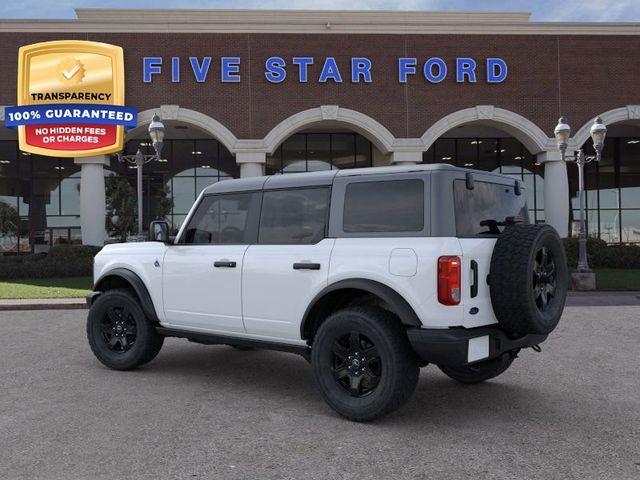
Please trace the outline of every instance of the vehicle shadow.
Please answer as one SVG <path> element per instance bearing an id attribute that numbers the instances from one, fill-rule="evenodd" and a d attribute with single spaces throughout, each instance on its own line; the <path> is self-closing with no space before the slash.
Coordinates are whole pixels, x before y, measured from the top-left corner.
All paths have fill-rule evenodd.
<path id="1" fill-rule="evenodd" d="M 239 351 L 224 345 L 212 346 L 190 345 L 185 348 L 173 348 L 160 354 L 156 360 L 144 368 L 146 376 L 153 372 L 154 379 L 180 377 L 181 381 L 188 384 L 204 384 L 213 389 L 226 389 L 229 395 L 241 395 L 244 401 L 273 402 L 292 411 L 300 408 L 300 414 L 327 415 L 342 419 L 325 405 L 315 384 L 310 364 L 301 357 L 293 354 L 262 350 Z M 522 412 L 528 412 L 532 410 L 545 412 L 545 422 L 561 420 L 553 417 L 554 408 L 546 408 L 547 404 L 553 404 L 553 396 L 538 387 L 523 384 L 521 376 L 508 371 L 503 376 L 478 385 L 463 385 L 445 376 L 433 365 L 422 369 L 419 383 L 414 394 L 406 406 L 399 411 L 377 421 L 382 424 L 446 423 L 450 427 L 469 428 L 469 422 L 484 419 L 499 418 L 503 421 L 510 417 L 522 419 Z"/>

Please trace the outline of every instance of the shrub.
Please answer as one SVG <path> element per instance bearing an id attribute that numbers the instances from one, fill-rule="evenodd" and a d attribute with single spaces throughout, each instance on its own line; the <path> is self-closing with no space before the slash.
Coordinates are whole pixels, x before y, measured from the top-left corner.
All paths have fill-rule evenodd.
<path id="1" fill-rule="evenodd" d="M 606 242 L 600 239 L 589 237 L 587 240 L 587 256 L 590 267 L 595 268 L 613 268 L 640 269 L 640 246 L 632 245 L 607 245 Z M 565 247 L 569 269 L 575 269 L 578 259 L 578 238 L 569 238 L 564 240 Z"/>
<path id="2" fill-rule="evenodd" d="M 93 257 L 100 251 L 100 247 L 86 246 L 61 245 L 52 247 L 48 254 L 38 254 L 4 257 L 0 257 L 0 279 L 36 278 L 57 277 L 88 276 L 92 275 L 93 263 Z"/>

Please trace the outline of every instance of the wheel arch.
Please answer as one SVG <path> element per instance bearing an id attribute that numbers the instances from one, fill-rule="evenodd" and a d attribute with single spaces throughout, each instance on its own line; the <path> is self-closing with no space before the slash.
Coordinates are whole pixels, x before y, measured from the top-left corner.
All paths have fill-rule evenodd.
<path id="1" fill-rule="evenodd" d="M 155 322 L 160 323 L 149 292 L 143 280 L 134 272 L 125 268 L 117 268 L 107 272 L 97 280 L 93 288 L 94 291 L 102 293 L 115 288 L 127 288 L 132 289 L 139 301 L 145 316 Z"/>
<path id="2" fill-rule="evenodd" d="M 394 289 L 377 281 L 363 278 L 355 278 L 336 282 L 326 287 L 313 298 L 306 310 L 302 319 L 300 330 L 302 339 L 311 339 L 321 322 L 327 315 L 336 310 L 334 306 L 346 297 L 350 298 L 368 296 L 382 301 L 389 311 L 398 316 L 402 324 L 408 327 L 420 327 L 422 324 L 411 305 Z"/>

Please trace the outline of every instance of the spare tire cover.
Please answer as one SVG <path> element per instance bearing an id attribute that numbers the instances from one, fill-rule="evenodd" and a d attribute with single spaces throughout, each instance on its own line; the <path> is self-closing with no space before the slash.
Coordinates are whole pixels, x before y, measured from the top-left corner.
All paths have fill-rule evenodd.
<path id="1" fill-rule="evenodd" d="M 554 330 L 558 323 L 564 308 L 568 285 L 567 263 L 563 244 L 556 230 L 549 225 L 515 224 L 505 228 L 498 238 L 492 254 L 489 279 L 491 300 L 494 312 L 501 327 L 511 334 L 524 335 L 528 333 L 547 334 Z"/>

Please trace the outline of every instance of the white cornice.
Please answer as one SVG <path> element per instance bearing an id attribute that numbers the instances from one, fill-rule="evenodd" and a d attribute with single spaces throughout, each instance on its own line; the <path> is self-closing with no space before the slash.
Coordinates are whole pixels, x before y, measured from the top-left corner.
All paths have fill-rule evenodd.
<path id="1" fill-rule="evenodd" d="M 104 21 L 128 21 L 132 18 L 144 18 L 144 20 L 159 23 L 198 23 L 207 22 L 220 23 L 225 22 L 240 23 L 273 24 L 310 22 L 367 23 L 411 24 L 432 23 L 525 23 L 529 21 L 531 13 L 513 12 L 471 12 L 465 11 L 451 12 L 363 10 L 318 10 L 218 9 L 163 9 L 159 10 L 143 9 L 85 9 L 79 8 L 75 10 L 77 18 L 81 20 Z"/>
<path id="2" fill-rule="evenodd" d="M 573 23 L 529 22 L 529 13 L 447 12 L 366 11 L 308 11 L 286 10 L 140 10 L 76 9 L 78 19 L 64 20 L 30 20 L 0 19 L 0 32 L 103 33 L 246 33 L 403 34 L 457 34 L 502 35 L 640 35 L 640 23 Z"/>

